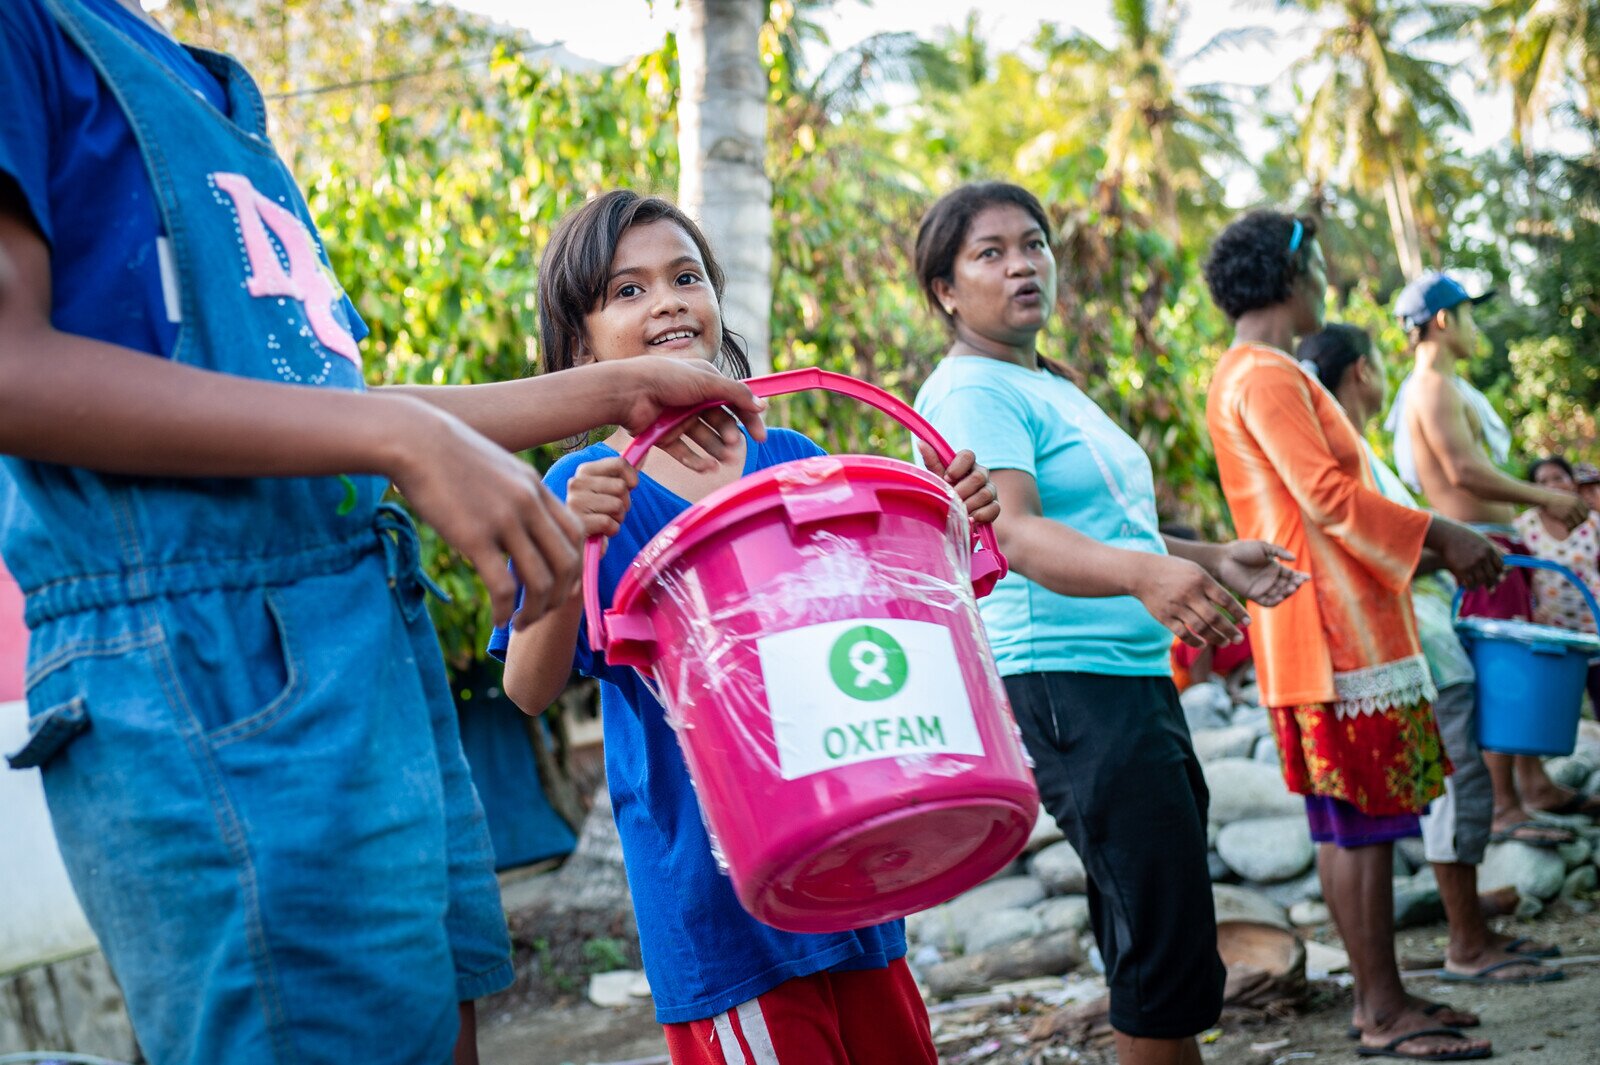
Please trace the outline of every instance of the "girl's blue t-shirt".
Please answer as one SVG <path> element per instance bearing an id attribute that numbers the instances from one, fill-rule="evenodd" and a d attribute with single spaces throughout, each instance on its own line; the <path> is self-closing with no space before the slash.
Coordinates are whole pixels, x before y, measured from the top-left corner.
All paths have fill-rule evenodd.
<path id="1" fill-rule="evenodd" d="M 708 1018 L 750 1000 L 788 980 L 821 972 L 882 968 L 906 953 L 904 925 L 899 921 L 844 933 L 804 934 L 781 931 L 757 921 L 740 906 L 727 875 L 717 867 L 676 733 L 667 723 L 665 711 L 632 668 L 614 668 L 588 649 L 586 628 L 581 627 L 573 665 L 578 672 L 600 680 L 606 772 L 639 929 L 643 958 L 660 1023 L 677 1023 Z M 691 504 L 642 474 L 623 527 L 609 545 L 600 568 L 601 602 L 609 603 L 626 568 L 650 539 Z M 773 428 L 765 443 L 748 442 L 744 474 L 824 452 L 799 433 Z M 569 481 L 581 464 L 618 455 L 610 446 L 596 444 L 558 460 L 545 477 L 546 484 L 564 501 Z M 503 661 L 509 641 L 509 627 L 493 632 L 488 651 Z"/>
<path id="2" fill-rule="evenodd" d="M 1151 464 L 1145 451 L 1073 383 L 1051 373 L 983 357 L 945 357 L 920 389 L 915 406 L 956 449 L 970 449 L 989 470 L 1017 470 L 1035 478 L 1044 517 L 1069 526 L 1088 537 L 1122 549 L 1166 555 L 1165 541 L 1159 532 Z M 1129 676 L 1170 676 L 1171 633 L 1134 597 L 1086 598 L 1059 595 L 1013 570 L 978 604 L 1002 675 L 1063 671 Z"/>

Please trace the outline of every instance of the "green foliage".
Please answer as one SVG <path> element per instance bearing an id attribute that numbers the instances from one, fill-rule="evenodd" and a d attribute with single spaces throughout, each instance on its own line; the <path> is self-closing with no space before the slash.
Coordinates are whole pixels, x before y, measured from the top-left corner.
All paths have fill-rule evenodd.
<path id="1" fill-rule="evenodd" d="M 984 39 L 978 16 L 931 39 L 886 33 L 806 70 L 805 57 L 826 43 L 815 14 L 828 0 L 772 0 L 762 46 L 770 84 L 768 169 L 774 185 L 772 347 L 778 369 L 817 365 L 875 382 L 909 399 L 949 343 L 916 287 L 910 250 L 920 216 L 939 194 L 974 178 L 1012 179 L 1039 194 L 1056 225 L 1060 288 L 1043 352 L 1063 362 L 1152 457 L 1161 516 L 1220 536 L 1228 526 L 1203 416 L 1212 362 L 1231 334 L 1198 273 L 1209 238 L 1227 219 L 1222 180 L 1243 162 L 1232 123 L 1238 99 L 1220 88 L 1184 85 L 1174 41 L 1184 4 L 1163 0 L 1114 0 L 1116 38 L 1102 42 L 1045 28 L 1027 48 L 1001 52 Z M 446 5 L 349 0 L 220 3 L 193 0 L 166 12 L 179 36 L 240 54 L 271 95 L 276 135 L 326 235 L 334 266 L 373 332 L 366 348 L 371 382 L 468 383 L 521 377 L 537 365 L 536 263 L 555 222 L 597 190 L 621 186 L 669 194 L 677 186 L 675 45 L 616 69 L 560 69 L 534 43 Z M 1503 152 L 1467 161 L 1449 149 L 1446 135 L 1463 117 L 1441 87 L 1444 72 L 1414 54 L 1430 6 L 1413 0 L 1279 0 L 1341 17 L 1316 40 L 1309 60 L 1323 75 L 1290 114 L 1267 117 L 1276 145 L 1251 165 L 1265 204 L 1301 207 L 1321 217 L 1334 294 L 1331 316 L 1368 327 L 1387 356 L 1395 383 L 1406 369 L 1405 340 L 1387 307 L 1403 277 L 1395 239 L 1419 241 L 1429 260 L 1483 270 L 1508 293 L 1484 315 L 1492 349 L 1475 376 L 1508 404 L 1531 450 L 1594 445 L 1600 392 L 1600 208 L 1594 160 L 1537 159 Z M 907 435 L 855 404 L 807 394 L 781 403 L 773 417 L 834 450 L 910 455 Z M 427 530 L 426 563 L 455 601 L 433 608 L 447 656 L 458 669 L 482 653 L 490 618 L 475 575 Z M 1581 82 L 1588 50 L 1572 37 L 1564 82 Z M 1432 31 L 1472 13 L 1437 8 Z M 617 960 L 593 940 L 585 954 L 596 965 Z M 1207 46 L 1224 49 L 1252 32 L 1243 27 Z M 526 457 L 543 469 L 558 453 L 548 447 Z M 1529 5 L 1497 0 L 1502 15 Z"/>

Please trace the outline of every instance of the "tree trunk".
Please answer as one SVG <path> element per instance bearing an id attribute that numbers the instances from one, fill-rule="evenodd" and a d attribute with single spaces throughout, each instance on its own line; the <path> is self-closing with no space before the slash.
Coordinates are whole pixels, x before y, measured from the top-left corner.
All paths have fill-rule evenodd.
<path id="1" fill-rule="evenodd" d="M 1164 120 L 1157 120 L 1151 124 L 1150 132 L 1152 148 L 1151 180 L 1159 223 L 1163 232 L 1175 247 L 1181 247 L 1182 241 L 1177 192 L 1168 170 Z"/>
<path id="2" fill-rule="evenodd" d="M 1403 275 L 1408 280 L 1413 279 L 1421 273 L 1420 251 L 1411 240 L 1411 229 L 1407 224 L 1406 213 L 1401 203 L 1402 191 L 1396 170 L 1392 167 L 1383 184 L 1383 191 L 1396 251 Z"/>
<path id="3" fill-rule="evenodd" d="M 679 36 L 680 90 L 679 104 L 680 206 L 702 225 L 729 279 L 723 305 L 726 326 L 744 339 L 754 373 L 771 371 L 770 353 L 772 186 L 765 169 L 767 117 L 767 77 L 760 58 L 760 34 L 767 9 L 764 0 L 684 0 Z"/>

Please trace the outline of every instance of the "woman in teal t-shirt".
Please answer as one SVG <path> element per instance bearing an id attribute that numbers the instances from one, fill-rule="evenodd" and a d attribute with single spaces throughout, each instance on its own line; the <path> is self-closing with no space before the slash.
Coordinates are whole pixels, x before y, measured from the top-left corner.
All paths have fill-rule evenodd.
<path id="1" fill-rule="evenodd" d="M 918 230 L 916 266 L 924 294 L 952 331 L 952 346 L 918 394 L 916 406 L 957 448 L 971 448 L 990 471 L 1003 507 L 996 529 L 1012 570 L 980 607 L 1046 805 L 1086 864 L 1093 929 L 1106 966 L 1119 1059 L 1125 1065 L 1199 1065 L 1194 1035 L 1212 1026 L 1220 1012 L 1225 971 L 1218 957 L 1206 853 L 1207 792 L 1171 678 L 1168 653 L 1174 635 L 1195 646 L 1236 642 L 1245 619 L 1229 590 L 1270 605 L 1292 593 L 1304 577 L 1280 565 L 1281 549 L 1256 541 L 1219 545 L 1167 541 L 1158 530 L 1151 468 L 1146 454 L 1077 387 L 1037 353 L 1036 343 L 1055 302 L 1056 272 L 1047 217 L 1035 197 L 1015 185 L 987 183 L 964 186 L 935 203 Z"/>

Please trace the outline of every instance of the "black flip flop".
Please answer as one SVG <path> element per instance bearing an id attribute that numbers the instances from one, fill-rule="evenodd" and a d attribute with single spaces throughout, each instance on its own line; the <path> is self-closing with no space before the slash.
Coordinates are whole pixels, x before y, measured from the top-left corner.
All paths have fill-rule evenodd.
<path id="1" fill-rule="evenodd" d="M 1500 949 L 1523 958 L 1536 959 L 1552 959 L 1562 957 L 1562 950 L 1555 945 L 1533 950 L 1522 948 L 1529 945 L 1534 941 L 1527 937 L 1517 937 Z"/>
<path id="2" fill-rule="evenodd" d="M 1576 841 L 1578 836 L 1570 830 L 1558 825 L 1544 824 L 1532 820 L 1519 823 L 1506 830 L 1492 831 L 1489 838 L 1491 842 L 1518 842 L 1530 846 L 1548 849 L 1555 849 Z M 1563 840 L 1550 837 L 1549 833 L 1564 833 L 1569 837 Z M 1541 835 L 1529 835 L 1537 832 Z"/>
<path id="3" fill-rule="evenodd" d="M 1399 1049 L 1405 1042 L 1432 1036 L 1441 1036 L 1464 1040 L 1468 1038 L 1460 1029 L 1440 1027 L 1420 1030 L 1397 1037 L 1381 1047 L 1360 1046 L 1356 1052 L 1358 1057 L 1384 1058 L 1419 1061 L 1454 1061 L 1487 1059 L 1492 1056 L 1492 1048 L 1481 1048 L 1469 1050 L 1439 1051 L 1429 1054 L 1404 1052 Z"/>
<path id="4" fill-rule="evenodd" d="M 1419 1011 L 1425 1016 L 1432 1018 L 1445 1011 L 1454 1008 L 1449 1003 L 1441 1002 L 1431 1002 L 1419 1007 Z M 1348 1039 L 1352 1041 L 1359 1041 L 1362 1033 L 1358 1026 L 1352 1024 L 1347 1030 L 1346 1034 Z M 1470 1024 L 1457 1024 L 1455 1028 L 1476 1028 L 1482 1025 L 1481 1019 Z"/>
<path id="5" fill-rule="evenodd" d="M 1539 966 L 1539 960 L 1525 956 L 1496 962 L 1470 973 L 1457 973 L 1444 969 L 1437 979 L 1444 982 L 1490 986 L 1497 985 L 1510 986 L 1540 984 L 1559 981 L 1565 978 L 1565 973 L 1558 969 L 1541 969 L 1536 975 L 1522 977 L 1494 978 L 1491 974 L 1512 966 Z"/>

